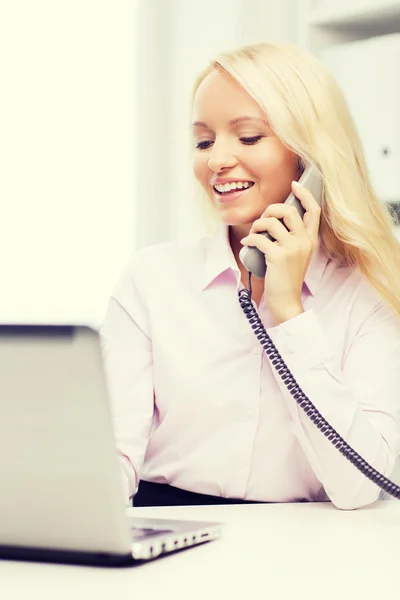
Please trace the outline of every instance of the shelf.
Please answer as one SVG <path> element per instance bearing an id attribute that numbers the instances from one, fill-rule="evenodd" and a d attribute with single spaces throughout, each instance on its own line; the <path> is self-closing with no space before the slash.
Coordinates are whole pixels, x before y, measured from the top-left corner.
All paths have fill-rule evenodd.
<path id="1" fill-rule="evenodd" d="M 383 29 L 383 31 L 395 31 L 397 27 L 400 27 L 400 0 L 366 0 L 357 2 L 358 6 L 355 6 L 355 0 L 350 1 L 347 5 L 342 5 L 338 2 L 333 6 L 328 7 L 322 5 L 311 10 L 309 22 L 311 25 L 331 28 L 335 27 L 352 28 L 352 29 L 375 28 Z"/>

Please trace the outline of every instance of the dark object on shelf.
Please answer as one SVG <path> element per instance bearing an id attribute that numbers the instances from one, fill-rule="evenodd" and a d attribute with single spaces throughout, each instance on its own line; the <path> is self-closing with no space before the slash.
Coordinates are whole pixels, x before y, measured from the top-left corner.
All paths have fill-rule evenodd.
<path id="1" fill-rule="evenodd" d="M 398 226 L 400 225 L 400 202 L 395 202 L 397 203 L 387 203 L 388 208 L 391 215 L 393 219 L 395 225 Z"/>

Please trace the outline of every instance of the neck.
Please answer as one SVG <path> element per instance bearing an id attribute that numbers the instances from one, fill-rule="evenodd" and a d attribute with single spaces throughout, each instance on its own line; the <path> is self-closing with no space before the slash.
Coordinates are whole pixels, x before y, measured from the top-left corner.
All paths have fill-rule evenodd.
<path id="1" fill-rule="evenodd" d="M 243 246 L 239 241 L 248 234 L 252 225 L 247 226 L 237 227 L 229 227 L 229 237 L 230 245 L 236 261 L 241 273 L 241 280 L 244 287 L 248 288 L 248 272 L 242 263 L 239 257 L 239 253 Z M 252 277 L 252 297 L 259 306 L 264 289 L 264 279 Z"/>
<path id="2" fill-rule="evenodd" d="M 247 236 L 252 225 L 243 226 L 229 226 L 229 240 L 231 248 L 235 258 L 236 262 L 242 271 L 242 264 L 240 261 L 239 256 L 240 250 L 244 247 L 240 242 L 240 240 Z"/>

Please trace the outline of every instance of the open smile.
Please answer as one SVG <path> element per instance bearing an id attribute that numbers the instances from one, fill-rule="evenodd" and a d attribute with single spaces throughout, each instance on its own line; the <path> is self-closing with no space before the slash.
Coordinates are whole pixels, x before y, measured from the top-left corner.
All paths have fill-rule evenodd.
<path id="1" fill-rule="evenodd" d="M 248 181 L 244 181 L 242 182 L 236 182 L 219 184 L 213 185 L 213 190 L 217 200 L 222 203 L 232 201 L 237 199 L 244 195 L 254 184 L 254 182 Z"/>

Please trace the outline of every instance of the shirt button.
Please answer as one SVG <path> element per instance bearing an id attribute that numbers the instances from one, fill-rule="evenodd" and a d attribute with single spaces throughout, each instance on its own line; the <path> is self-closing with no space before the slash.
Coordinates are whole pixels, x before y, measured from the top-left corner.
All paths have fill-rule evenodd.
<path id="1" fill-rule="evenodd" d="M 257 346 L 254 346 L 253 349 L 253 354 L 255 355 L 259 355 L 261 351 L 261 347 Z"/>

